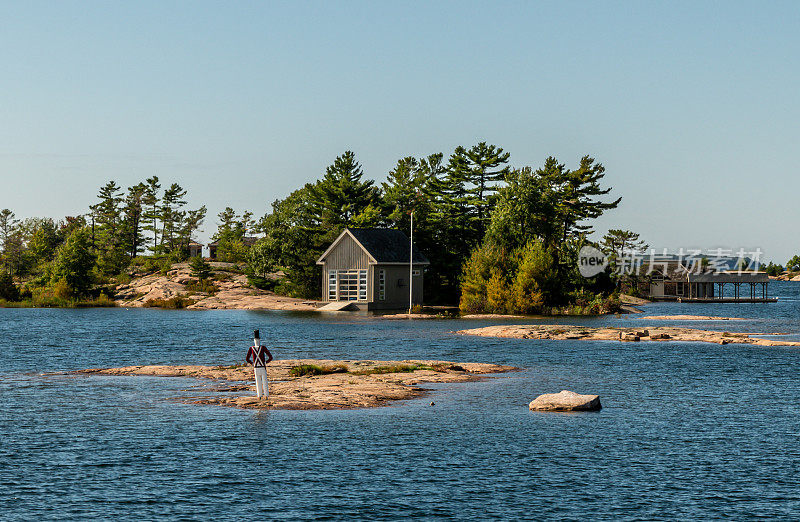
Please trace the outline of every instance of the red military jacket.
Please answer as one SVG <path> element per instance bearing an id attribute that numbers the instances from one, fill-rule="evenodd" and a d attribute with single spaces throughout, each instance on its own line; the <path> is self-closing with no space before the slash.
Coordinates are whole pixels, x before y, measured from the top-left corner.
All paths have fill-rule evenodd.
<path id="1" fill-rule="evenodd" d="M 246 357 L 246 362 L 249 364 L 253 364 L 254 367 L 264 367 L 273 360 L 272 354 L 270 352 L 263 344 L 259 347 L 250 347 Z"/>

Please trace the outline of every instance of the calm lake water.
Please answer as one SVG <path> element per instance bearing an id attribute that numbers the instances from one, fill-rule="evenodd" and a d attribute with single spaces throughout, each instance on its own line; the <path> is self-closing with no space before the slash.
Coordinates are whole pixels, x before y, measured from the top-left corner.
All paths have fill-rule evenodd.
<path id="1" fill-rule="evenodd" d="M 277 312 L 95 309 L 84 310 L 0 309 L 0 520 L 113 518 L 118 519 L 370 519 L 433 518 L 634 519 L 800 517 L 800 349 L 666 342 L 631 343 L 512 340 L 456 336 L 452 330 L 503 323 L 499 321 L 390 321 L 355 315 L 326 316 Z M 521 366 L 524 371 L 477 383 L 425 386 L 433 391 L 432 398 L 394 403 L 386 408 L 344 411 L 250 411 L 175 403 L 169 398 L 201 389 L 209 383 L 187 379 L 46 375 L 42 373 L 94 367 L 161 363 L 230 364 L 240 362 L 256 327 L 270 343 L 277 358 L 395 359 L 420 358 L 490 362 Z M 705 305 L 654 304 L 644 308 L 649 315 L 684 313 L 745 317 L 748 321 L 691 323 L 700 328 L 800 335 L 800 284 L 772 283 L 769 290 L 781 298 L 777 304 Z M 539 394 L 563 389 L 600 394 L 604 409 L 600 413 L 551 414 L 528 412 L 527 403 Z M 597 326 L 657 324 L 636 316 L 549 320 Z"/>

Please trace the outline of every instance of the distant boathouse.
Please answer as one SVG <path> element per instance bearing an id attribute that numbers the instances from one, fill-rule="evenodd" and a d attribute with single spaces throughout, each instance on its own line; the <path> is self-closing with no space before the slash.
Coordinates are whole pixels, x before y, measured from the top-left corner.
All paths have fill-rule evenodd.
<path id="1" fill-rule="evenodd" d="M 711 303 L 716 302 L 751 303 L 776 302 L 777 298 L 769 298 L 768 291 L 769 276 L 764 272 L 734 269 L 741 260 L 737 258 L 714 258 L 715 269 L 700 268 L 696 263 L 690 263 L 676 255 L 663 255 L 645 260 L 640 272 L 648 274 L 647 280 L 640 283 L 639 290 L 647 294 L 651 300 L 673 300 L 681 302 Z"/>

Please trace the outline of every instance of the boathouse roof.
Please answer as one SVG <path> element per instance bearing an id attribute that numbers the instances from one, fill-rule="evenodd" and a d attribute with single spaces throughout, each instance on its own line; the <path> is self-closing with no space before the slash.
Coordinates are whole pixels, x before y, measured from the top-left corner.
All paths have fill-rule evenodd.
<path id="1" fill-rule="evenodd" d="M 764 272 L 740 271 L 724 271 L 722 272 L 710 272 L 698 274 L 687 274 L 687 282 L 696 283 L 765 283 L 769 282 L 769 276 Z"/>
<path id="2" fill-rule="evenodd" d="M 410 241 L 407 235 L 400 230 L 384 228 L 346 228 L 320 257 L 317 263 L 321 265 L 330 252 L 341 242 L 344 237 L 350 236 L 370 257 L 373 264 L 409 264 L 410 253 Z M 430 263 L 423 253 L 415 246 L 413 253 L 413 263 L 426 265 Z"/>

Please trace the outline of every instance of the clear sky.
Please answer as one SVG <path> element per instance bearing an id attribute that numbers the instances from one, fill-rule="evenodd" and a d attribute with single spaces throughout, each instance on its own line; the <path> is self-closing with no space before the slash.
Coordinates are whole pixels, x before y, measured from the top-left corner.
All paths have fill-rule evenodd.
<path id="1" fill-rule="evenodd" d="M 216 213 L 226 206 L 263 215 L 272 201 L 319 177 L 338 154 L 353 149 L 369 177 L 382 181 L 400 156 L 419 156 L 485 140 L 511 152 L 513 166 L 538 165 L 550 154 L 573 167 L 584 153 L 605 164 L 607 183 L 624 201 L 600 221 L 598 229 L 629 228 L 658 248 L 760 248 L 780 263 L 800 250 L 797 161 L 800 108 L 800 2 L 372 2 L 28 1 L 0 2 L 0 208 L 10 207 L 20 217 L 73 215 L 85 212 L 100 186 L 112 178 L 126 187 L 153 175 L 188 188 L 190 205 L 210 208 L 202 239 L 213 233 Z"/>

